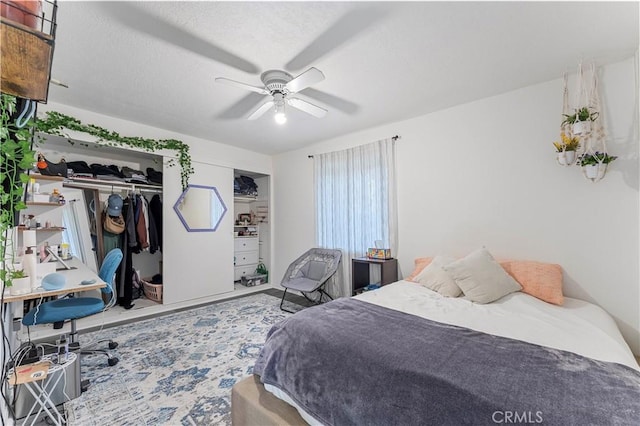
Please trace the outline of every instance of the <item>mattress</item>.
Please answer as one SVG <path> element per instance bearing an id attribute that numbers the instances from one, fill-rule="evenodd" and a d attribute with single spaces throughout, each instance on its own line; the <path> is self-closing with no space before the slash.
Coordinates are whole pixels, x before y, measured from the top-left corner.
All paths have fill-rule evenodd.
<path id="1" fill-rule="evenodd" d="M 597 360 L 622 364 L 634 369 L 640 370 L 631 351 L 624 340 L 611 316 L 598 306 L 577 299 L 565 298 L 564 306 L 552 305 L 520 292 L 513 293 L 493 303 L 484 305 L 474 303 L 464 298 L 446 298 L 424 287 L 408 281 L 400 281 L 354 297 L 359 300 L 439 322 L 446 323 L 498 336 L 515 339 L 542 346 L 568 351 Z M 282 400 L 295 407 L 303 418 L 310 424 L 314 425 L 319 423 L 276 387 L 266 384 L 265 389 Z"/>

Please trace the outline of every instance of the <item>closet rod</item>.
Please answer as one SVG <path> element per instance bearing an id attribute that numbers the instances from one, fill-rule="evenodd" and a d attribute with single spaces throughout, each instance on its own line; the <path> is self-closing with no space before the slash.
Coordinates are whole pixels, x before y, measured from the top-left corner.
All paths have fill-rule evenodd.
<path id="1" fill-rule="evenodd" d="M 132 184 L 117 182 L 106 184 L 94 184 L 82 182 L 67 181 L 63 182 L 63 187 L 83 189 L 91 189 L 112 191 L 113 190 L 129 190 L 134 191 L 145 192 L 162 193 L 163 192 L 162 188 L 154 188 Z"/>

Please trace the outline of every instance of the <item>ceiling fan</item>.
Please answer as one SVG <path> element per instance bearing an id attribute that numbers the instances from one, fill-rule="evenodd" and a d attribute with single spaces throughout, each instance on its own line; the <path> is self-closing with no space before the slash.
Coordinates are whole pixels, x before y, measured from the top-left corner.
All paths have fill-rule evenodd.
<path id="1" fill-rule="evenodd" d="M 221 83 L 238 87 L 265 95 L 269 95 L 273 98 L 265 101 L 254 111 L 247 118 L 250 120 L 254 120 L 260 117 L 267 111 L 273 107 L 275 111 L 274 118 L 278 124 L 284 124 L 287 119 L 285 112 L 285 105 L 288 105 L 318 118 L 324 117 L 328 110 L 295 96 L 294 94 L 314 84 L 324 80 L 324 74 L 318 69 L 312 67 L 301 74 L 294 78 L 291 74 L 281 70 L 269 70 L 262 73 L 261 77 L 264 87 L 255 86 L 222 77 L 215 78 L 215 81 Z"/>

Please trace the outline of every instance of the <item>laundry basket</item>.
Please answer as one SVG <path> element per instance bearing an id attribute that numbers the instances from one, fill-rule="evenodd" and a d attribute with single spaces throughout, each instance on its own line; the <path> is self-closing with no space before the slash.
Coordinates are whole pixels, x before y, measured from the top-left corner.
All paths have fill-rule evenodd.
<path id="1" fill-rule="evenodd" d="M 163 288 L 163 284 L 155 284 L 151 283 L 152 277 L 141 279 L 143 286 L 144 290 L 144 294 L 148 299 L 158 303 L 162 303 Z"/>

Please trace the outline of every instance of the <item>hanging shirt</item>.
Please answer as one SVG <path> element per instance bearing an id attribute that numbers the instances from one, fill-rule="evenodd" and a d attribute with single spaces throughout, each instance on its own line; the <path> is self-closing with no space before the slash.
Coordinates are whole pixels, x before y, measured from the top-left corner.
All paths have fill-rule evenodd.
<path id="1" fill-rule="evenodd" d="M 149 247 L 147 232 L 147 228 L 145 219 L 145 215 L 143 211 L 143 204 L 141 195 L 136 195 L 136 220 L 137 218 L 136 226 L 136 230 L 137 240 L 141 249 L 144 250 Z"/>
<path id="2" fill-rule="evenodd" d="M 162 225 L 163 227 L 162 203 L 161 195 L 155 194 L 152 198 L 149 205 L 151 214 L 153 215 L 155 224 L 156 225 L 158 246 L 159 249 L 162 250 L 163 238 Z"/>
<path id="3" fill-rule="evenodd" d="M 148 224 L 149 246 L 149 250 L 152 255 L 159 249 L 158 240 L 157 225 L 155 221 L 155 218 L 150 209 L 150 205 L 148 205 Z M 144 198 L 145 203 L 148 201 Z"/>

